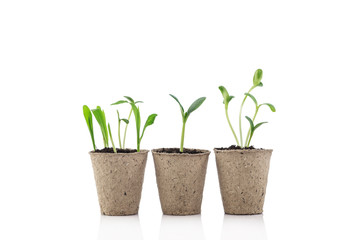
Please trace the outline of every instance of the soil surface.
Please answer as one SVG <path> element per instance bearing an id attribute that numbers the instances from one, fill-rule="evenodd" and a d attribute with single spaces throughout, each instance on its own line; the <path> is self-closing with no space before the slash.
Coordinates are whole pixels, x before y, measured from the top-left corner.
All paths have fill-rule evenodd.
<path id="1" fill-rule="evenodd" d="M 101 149 L 96 149 L 95 152 L 98 153 L 114 153 L 113 148 L 105 148 Z M 133 153 L 138 151 L 135 149 L 122 149 L 116 148 L 117 153 Z"/>
<path id="2" fill-rule="evenodd" d="M 232 145 L 226 148 L 220 147 L 222 148 L 214 148 L 217 150 L 235 150 L 239 149 L 244 150 L 248 150 L 257 149 L 253 147 L 255 146 L 246 147 L 242 147 L 234 145 Z M 262 150 L 262 148 L 258 149 L 261 150 Z"/>
<path id="3" fill-rule="evenodd" d="M 187 149 L 185 147 L 181 153 L 179 148 L 162 148 L 155 152 L 162 153 L 176 153 L 183 154 L 183 153 L 190 154 L 195 154 L 204 153 L 204 151 L 202 151 L 194 149 Z"/>

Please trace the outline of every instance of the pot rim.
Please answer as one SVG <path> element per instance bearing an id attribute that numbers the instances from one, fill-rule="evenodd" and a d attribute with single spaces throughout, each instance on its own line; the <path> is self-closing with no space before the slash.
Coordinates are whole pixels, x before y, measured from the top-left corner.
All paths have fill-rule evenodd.
<path id="1" fill-rule="evenodd" d="M 209 150 L 203 149 L 185 148 L 183 149 L 194 150 L 201 151 L 201 153 L 192 153 L 194 154 L 186 153 L 171 153 L 157 152 L 158 150 L 165 149 L 172 149 L 169 147 L 167 148 L 159 148 L 153 149 L 150 151 L 154 154 L 164 155 L 171 156 L 195 156 L 208 155 L 212 152 Z"/>
<path id="2" fill-rule="evenodd" d="M 222 150 L 215 148 L 213 149 L 215 153 L 217 152 L 221 153 L 228 152 L 263 152 L 267 151 L 271 152 L 274 150 L 272 149 L 232 149 Z"/>
<path id="3" fill-rule="evenodd" d="M 87 153 L 91 154 L 89 155 L 112 155 L 110 156 L 119 155 L 135 155 L 147 153 L 150 151 L 145 149 L 140 149 L 140 152 L 123 153 L 119 152 L 120 153 L 104 153 L 91 151 Z"/>

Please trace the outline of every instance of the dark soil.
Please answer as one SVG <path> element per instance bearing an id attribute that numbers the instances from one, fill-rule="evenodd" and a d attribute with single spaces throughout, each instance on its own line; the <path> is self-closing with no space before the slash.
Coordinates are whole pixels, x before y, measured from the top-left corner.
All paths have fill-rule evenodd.
<path id="1" fill-rule="evenodd" d="M 176 153 L 183 154 L 183 153 L 190 154 L 195 154 L 204 153 L 203 151 L 192 149 L 187 149 L 185 147 L 181 153 L 179 148 L 163 148 L 161 149 L 160 149 L 156 152 L 163 153 Z"/>
<path id="2" fill-rule="evenodd" d="M 95 152 L 98 153 L 114 153 L 113 148 L 105 148 L 101 149 L 96 149 Z M 116 148 L 118 154 L 119 153 L 133 153 L 138 151 L 135 149 L 122 149 Z"/>
<path id="3" fill-rule="evenodd" d="M 247 147 L 242 147 L 234 145 L 232 145 L 226 148 L 220 147 L 222 148 L 214 148 L 217 150 L 235 150 L 239 149 L 244 150 L 248 150 L 257 149 L 253 146 Z M 261 147 L 260 150 L 262 149 Z"/>

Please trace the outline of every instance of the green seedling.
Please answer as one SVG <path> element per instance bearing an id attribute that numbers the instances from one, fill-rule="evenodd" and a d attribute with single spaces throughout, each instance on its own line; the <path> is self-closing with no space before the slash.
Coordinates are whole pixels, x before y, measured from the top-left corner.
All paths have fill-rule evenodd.
<path id="1" fill-rule="evenodd" d="M 118 109 L 117 111 L 118 121 L 118 136 L 120 149 L 124 148 L 122 147 L 121 138 L 120 130 L 121 128 L 120 129 L 121 121 L 122 121 L 126 123 L 126 129 L 124 130 L 127 130 L 127 125 L 129 124 L 129 120 L 127 119 L 121 119 L 119 113 Z M 124 139 L 124 145 L 125 143 L 125 137 Z"/>
<path id="2" fill-rule="evenodd" d="M 225 87 L 219 85 L 219 89 L 223 96 L 223 102 L 225 106 L 225 112 L 228 123 L 238 146 L 243 147 L 249 147 L 251 140 L 255 130 L 263 124 L 268 122 L 262 122 L 258 124 L 254 125 L 254 121 L 261 106 L 266 105 L 274 112 L 276 111 L 274 105 L 267 103 L 265 103 L 258 105 L 256 100 L 254 96 L 249 93 L 257 87 L 262 87 L 263 83 L 261 82 L 263 73 L 262 69 L 257 69 L 254 74 L 253 79 L 253 85 L 245 95 L 243 100 L 241 104 L 239 116 L 239 124 L 240 142 L 238 139 L 229 119 L 228 112 L 228 108 L 229 102 L 235 97 L 229 95 Z M 247 116 L 246 117 L 250 124 L 250 126 L 245 142 L 243 141 L 242 128 L 242 111 L 247 97 L 250 97 L 254 101 L 256 108 L 254 116 L 252 119 Z"/>
<path id="3" fill-rule="evenodd" d="M 95 117 L 100 127 L 102 133 L 104 145 L 105 148 L 109 147 L 108 140 L 108 132 L 106 123 L 106 119 L 104 110 L 102 110 L 100 106 L 97 106 L 97 108 L 91 110 Z"/>
<path id="4" fill-rule="evenodd" d="M 130 111 L 129 115 L 127 119 L 120 119 L 119 114 L 118 112 L 118 133 L 120 148 L 126 149 L 125 148 L 125 143 L 128 126 L 133 110 L 131 106 L 131 103 L 134 103 L 135 105 L 138 103 L 144 103 L 141 101 L 134 101 L 131 97 L 125 96 L 124 97 L 128 100 L 121 100 L 116 102 L 110 105 L 117 105 L 121 104 L 126 103 L 130 104 Z M 121 143 L 120 132 L 120 122 L 123 121 L 126 123 L 126 124 L 124 132 L 123 141 L 123 143 Z"/>
<path id="5" fill-rule="evenodd" d="M 229 102 L 235 97 L 229 95 L 228 92 L 225 87 L 221 86 L 219 86 L 219 88 L 222 94 L 224 99 L 223 102 L 225 105 L 225 112 L 227 120 L 228 123 L 234 137 L 238 146 L 240 145 L 239 142 L 239 141 L 233 128 L 228 115 L 228 108 Z"/>
<path id="6" fill-rule="evenodd" d="M 261 81 L 262 79 L 263 72 L 261 69 L 257 69 L 254 74 L 253 79 L 253 86 L 249 89 L 248 93 L 249 93 L 254 89 L 257 87 L 262 87 L 263 85 Z M 247 97 L 247 95 L 246 94 L 242 102 L 240 109 L 239 117 L 239 121 L 240 139 L 241 147 L 243 147 L 243 143 L 242 130 L 241 122 L 242 118 L 241 119 L 242 114 L 242 110 Z"/>
<path id="7" fill-rule="evenodd" d="M 133 109 L 136 124 L 137 140 L 137 152 L 141 151 L 140 150 L 140 144 L 142 139 L 144 135 L 144 133 L 147 127 L 153 124 L 157 115 L 158 114 L 153 114 L 149 115 L 143 128 L 142 134 L 140 136 L 140 130 L 141 120 L 140 111 L 138 106 L 136 106 L 136 102 L 131 101 L 130 103 L 132 107 L 132 111 Z"/>
<path id="8" fill-rule="evenodd" d="M 86 121 L 91 137 L 94 151 L 96 150 L 96 148 L 94 136 L 93 125 L 92 119 L 92 115 L 91 111 L 87 105 L 84 105 L 83 107 L 83 111 L 84 117 Z"/>
<path id="9" fill-rule="evenodd" d="M 206 99 L 206 97 L 202 97 L 194 101 L 188 109 L 188 111 L 184 113 L 184 109 L 180 102 L 174 95 L 170 94 L 171 97 L 179 104 L 182 117 L 182 122 L 183 122 L 181 138 L 180 148 L 180 152 L 183 152 L 184 139 L 185 133 L 185 126 L 189 116 L 190 116 L 190 114 L 202 105 L 202 104 Z"/>
<path id="10" fill-rule="evenodd" d="M 261 122 L 255 125 L 254 122 L 259 110 L 261 106 L 268 106 L 272 112 L 276 112 L 276 111 L 275 107 L 271 104 L 269 103 L 265 103 L 258 105 L 258 103 L 255 97 L 249 93 L 245 93 L 246 96 L 250 97 L 253 101 L 255 105 L 256 110 L 252 119 L 250 117 L 246 116 L 246 119 L 249 121 L 250 125 L 245 142 L 245 146 L 248 147 L 250 146 L 250 143 L 255 130 L 263 124 L 267 123 L 269 122 Z"/>

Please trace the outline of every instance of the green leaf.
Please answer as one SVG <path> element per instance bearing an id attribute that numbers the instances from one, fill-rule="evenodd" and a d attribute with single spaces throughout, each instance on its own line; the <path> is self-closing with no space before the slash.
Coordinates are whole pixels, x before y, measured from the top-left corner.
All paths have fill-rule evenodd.
<path id="1" fill-rule="evenodd" d="M 254 130 L 254 124 L 251 118 L 247 116 L 244 117 L 249 121 L 250 124 L 251 134 Z"/>
<path id="2" fill-rule="evenodd" d="M 143 101 L 136 101 L 135 104 L 139 103 L 143 103 Z"/>
<path id="3" fill-rule="evenodd" d="M 129 120 L 127 119 L 120 119 L 118 120 L 123 121 L 127 124 L 129 124 Z"/>
<path id="4" fill-rule="evenodd" d="M 185 116 L 184 109 L 180 102 L 174 95 L 170 94 L 169 95 L 179 104 L 181 112 L 183 119 Z"/>
<path id="5" fill-rule="evenodd" d="M 152 125 L 154 123 L 155 119 L 157 116 L 157 114 L 152 114 L 150 115 L 149 115 L 145 124 L 144 127 L 145 128 L 148 126 Z"/>
<path id="6" fill-rule="evenodd" d="M 254 74 L 253 79 L 253 84 L 254 86 L 258 86 L 261 82 L 263 74 L 263 71 L 261 69 L 257 69 Z"/>
<path id="7" fill-rule="evenodd" d="M 276 112 L 276 109 L 275 108 L 272 104 L 268 103 L 264 103 L 259 106 L 263 105 L 267 105 L 270 109 L 272 112 Z"/>
<path id="8" fill-rule="evenodd" d="M 117 110 L 118 121 L 120 122 L 123 121 L 127 124 L 129 123 L 129 120 L 127 119 L 120 119 L 119 111 Z"/>
<path id="9" fill-rule="evenodd" d="M 132 98 L 128 96 L 123 96 L 131 102 L 131 103 L 135 103 L 133 99 Z"/>
<path id="10" fill-rule="evenodd" d="M 193 102 L 189 108 L 187 112 L 188 114 L 188 116 L 194 111 L 202 105 L 202 104 L 206 99 L 206 97 L 202 97 L 198 99 Z"/>
<path id="11" fill-rule="evenodd" d="M 110 104 L 112 105 L 116 105 L 126 103 L 127 103 L 129 102 L 125 100 L 122 100 L 118 101 L 114 103 Z"/>
<path id="12" fill-rule="evenodd" d="M 140 148 L 139 150 L 140 145 L 140 131 L 141 119 L 140 114 L 139 107 L 136 106 L 135 103 L 131 102 L 130 104 L 131 104 L 134 114 L 136 124 L 137 140 L 137 148 L 139 152 Z"/>
<path id="13" fill-rule="evenodd" d="M 261 87 L 263 87 L 263 83 L 261 82 L 256 86 Z"/>
<path id="14" fill-rule="evenodd" d="M 256 106 L 258 105 L 257 102 L 256 98 L 251 94 L 249 93 L 245 93 L 245 95 L 250 97 L 254 102 Z"/>
<path id="15" fill-rule="evenodd" d="M 228 92 L 225 87 L 221 86 L 219 86 L 219 90 L 220 90 L 223 96 L 223 103 L 227 106 L 230 101 L 235 97 L 233 96 L 229 96 Z"/>
<path id="16" fill-rule="evenodd" d="M 95 152 L 96 148 L 94 137 L 93 124 L 92 119 L 92 115 L 91 111 L 87 105 L 84 105 L 83 107 L 83 111 L 84 117 L 86 121 L 91 137 L 94 150 Z"/>
<path id="17" fill-rule="evenodd" d="M 143 128 L 143 130 L 142 134 L 140 138 L 140 140 L 142 139 L 146 128 L 154 123 L 155 119 L 157 116 L 157 114 L 152 114 L 150 115 L 149 115 Z"/>
<path id="18" fill-rule="evenodd" d="M 98 105 L 97 108 L 92 110 L 93 113 L 99 125 L 103 136 L 104 146 L 104 147 L 108 147 L 108 132 L 106 124 L 106 120 L 105 113 Z"/>
<path id="19" fill-rule="evenodd" d="M 228 104 L 229 100 L 229 96 L 228 92 L 225 87 L 221 86 L 219 86 L 219 90 L 221 91 L 223 98 L 223 102 L 224 104 Z"/>
<path id="20" fill-rule="evenodd" d="M 249 146 L 253 135 L 255 130 L 254 124 L 252 120 L 252 119 L 247 116 L 245 118 L 249 121 L 250 125 L 250 137 L 248 141 L 248 143 L 245 143 L 247 147 Z"/>
<path id="21" fill-rule="evenodd" d="M 254 128 L 254 130 L 255 130 L 262 125 L 266 123 L 269 123 L 267 122 L 262 122 L 257 124 L 256 124 Z"/>

